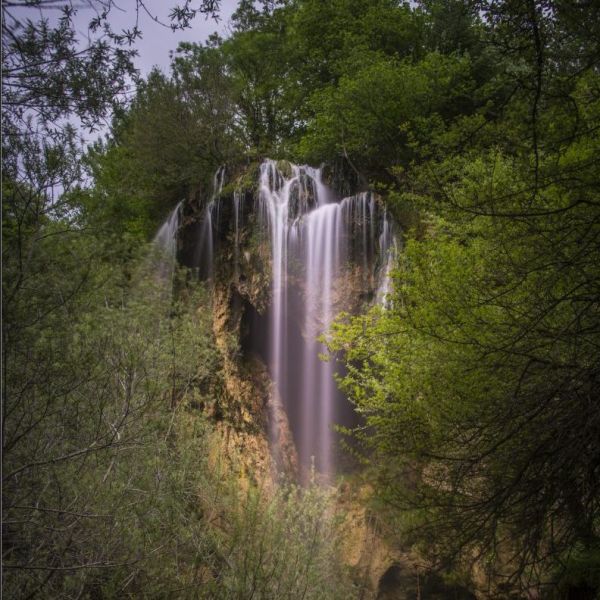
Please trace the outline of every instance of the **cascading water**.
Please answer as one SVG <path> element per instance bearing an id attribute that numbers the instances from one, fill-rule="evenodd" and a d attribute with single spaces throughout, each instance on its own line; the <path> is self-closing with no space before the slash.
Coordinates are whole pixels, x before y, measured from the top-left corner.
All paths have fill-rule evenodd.
<path id="1" fill-rule="evenodd" d="M 317 471 L 326 478 L 332 475 L 338 466 L 337 437 L 334 424 L 354 425 L 357 416 L 335 385 L 335 363 L 320 360 L 318 356 L 326 351 L 319 338 L 329 327 L 338 312 L 361 310 L 374 301 L 384 304 L 389 288 L 389 273 L 395 251 L 395 234 L 387 213 L 373 194 L 366 192 L 340 200 L 323 181 L 320 169 L 267 160 L 261 164 L 254 206 L 243 204 L 250 196 L 234 192 L 232 206 L 220 205 L 225 173 L 224 167 L 215 173 L 212 196 L 204 209 L 197 244 L 196 265 L 200 266 L 200 276 L 217 284 L 215 277 L 216 257 L 232 256 L 234 263 L 226 276 L 242 281 L 249 261 L 249 243 L 254 250 L 268 245 L 270 260 L 270 294 L 267 308 L 255 332 L 262 340 L 261 351 L 288 416 L 305 479 L 313 459 Z M 220 254 L 220 245 L 228 238 L 233 245 L 233 252 L 229 249 Z M 271 424 L 276 422 L 276 403 L 272 401 Z M 276 452 L 278 441 L 274 428 L 270 439 Z M 224 268 L 227 262 L 218 262 Z"/>
<path id="2" fill-rule="evenodd" d="M 377 252 L 385 264 L 378 270 L 386 279 L 388 258 L 393 241 L 392 227 L 386 212 L 381 210 L 373 195 L 365 193 L 336 202 L 332 193 L 322 181 L 320 170 L 291 165 L 291 175 L 286 178 L 272 161 L 267 161 L 261 166 L 258 205 L 259 223 L 269 234 L 271 244 L 272 268 L 271 306 L 269 316 L 269 367 L 291 418 L 301 465 L 307 466 L 313 457 L 318 471 L 327 476 L 335 471 L 335 435 L 332 427 L 342 418 L 344 400 L 337 389 L 334 377 L 335 364 L 319 360 L 319 354 L 326 350 L 317 338 L 329 328 L 335 315 L 343 308 L 348 292 L 348 279 L 352 274 L 351 263 L 359 269 L 362 286 L 382 290 L 381 297 L 385 294 L 387 283 L 378 282 L 375 271 Z M 289 328 L 299 323 L 302 337 L 290 336 Z M 294 369 L 302 374 L 294 377 L 296 390 L 289 385 Z"/>
<path id="3" fill-rule="evenodd" d="M 176 233 L 180 223 L 180 214 L 182 206 L 182 202 L 179 202 L 159 229 L 154 239 L 153 243 L 163 249 L 167 255 L 174 258 L 176 253 Z"/>
<path id="4" fill-rule="evenodd" d="M 205 207 L 198 247 L 198 253 L 197 262 L 203 270 L 203 275 L 208 279 L 212 279 L 214 274 L 215 239 L 214 230 L 219 227 L 221 194 L 225 177 L 225 167 L 221 166 L 216 171 L 213 178 L 213 189 L 211 198 Z"/>
<path id="5" fill-rule="evenodd" d="M 241 229 L 243 225 L 243 203 L 242 205 L 243 198 L 240 191 L 236 190 L 233 194 L 234 224 L 234 264 L 235 274 L 239 275 L 240 245 L 240 241 Z"/>
<path id="6" fill-rule="evenodd" d="M 162 279 L 166 279 L 170 280 L 173 274 L 176 259 L 177 247 L 177 232 L 179 228 L 181 219 L 181 214 L 183 202 L 181 201 L 176 206 L 159 229 L 153 241 L 153 245 L 160 250 L 161 254 L 159 258 L 159 266 L 158 270 Z"/>
<path id="7" fill-rule="evenodd" d="M 385 210 L 382 222 L 382 230 L 379 237 L 379 252 L 383 262 L 379 277 L 379 283 L 376 296 L 377 303 L 381 305 L 385 308 L 389 308 L 390 304 L 389 296 L 391 284 L 391 271 L 393 267 L 395 259 L 399 251 L 399 243 L 397 238 L 394 234 L 392 224 L 387 215 Z"/>
<path id="8" fill-rule="evenodd" d="M 342 250 L 344 221 L 338 204 L 330 204 L 320 207 L 308 215 L 300 226 L 300 238 L 304 246 L 305 267 L 304 290 L 305 301 L 304 330 L 306 337 L 303 356 L 302 433 L 298 448 L 301 461 L 305 465 L 312 455 L 318 460 L 317 467 L 322 472 L 330 475 L 333 471 L 333 457 L 331 428 L 334 422 L 337 389 L 335 385 L 333 363 L 319 361 L 319 352 L 324 350 L 317 340 L 318 335 L 330 326 L 333 316 L 334 281 L 339 272 Z"/>

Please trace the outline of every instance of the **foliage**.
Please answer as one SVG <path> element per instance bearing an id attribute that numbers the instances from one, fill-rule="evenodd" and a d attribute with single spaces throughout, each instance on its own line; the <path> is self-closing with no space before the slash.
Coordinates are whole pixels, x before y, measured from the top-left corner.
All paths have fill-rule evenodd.
<path id="1" fill-rule="evenodd" d="M 194 70 L 190 64 L 174 63 L 175 75 L 172 81 L 157 71 L 152 72 L 147 81 L 140 84 L 137 95 L 127 113 L 115 119 L 112 139 L 105 143 L 98 143 L 88 151 L 87 164 L 96 184 L 83 200 L 86 217 L 97 226 L 106 228 L 109 233 L 135 234 L 142 243 L 156 230 L 157 225 L 178 202 L 192 194 L 198 186 L 208 187 L 212 181 L 212 172 L 234 152 L 234 144 L 228 131 L 230 109 L 226 85 L 221 75 L 219 61 L 208 62 Z M 210 47 L 196 50 L 206 59 L 214 55 Z"/>
<path id="2" fill-rule="evenodd" d="M 418 208 L 422 222 L 417 231 L 409 232 L 396 269 L 390 309 L 337 323 L 331 343 L 332 350 L 342 353 L 348 371 L 341 384 L 367 419 L 368 429 L 361 437 L 373 452 L 383 498 L 405 514 L 405 530 L 424 552 L 445 565 L 486 565 L 492 582 L 521 586 L 521 590 L 569 577 L 575 563 L 586 564 L 575 586 L 579 593 L 593 597 L 596 581 L 600 481 L 597 469 L 600 424 L 596 388 L 598 373 L 598 233 L 600 222 L 598 207 L 598 73 L 580 62 L 551 61 L 578 39 L 583 56 L 593 54 L 597 45 L 589 40 L 583 13 L 563 19 L 549 4 L 529 10 L 507 4 L 495 5 L 489 36 L 499 55 L 498 72 L 477 92 L 488 96 L 483 109 L 435 130 L 412 165 L 398 164 L 395 171 L 399 185 L 390 198 L 393 206 Z M 520 60 L 512 56 L 515 48 L 520 47 Z"/>
<path id="3" fill-rule="evenodd" d="M 162 283 L 142 278 L 138 268 L 129 284 L 90 234 L 63 219 L 37 219 L 31 204 L 17 203 L 5 185 L 3 324 L 3 542 L 4 592 L 13 596 L 90 594 L 95 588 L 123 590 L 143 576 L 149 558 L 188 539 L 178 515 L 188 511 L 197 492 L 198 448 L 177 443 L 177 392 L 210 375 L 215 354 L 207 343 L 207 317 L 172 308 Z M 175 459 L 178 469 L 169 469 Z"/>
<path id="4" fill-rule="evenodd" d="M 134 64 L 136 53 L 133 43 L 143 35 L 138 25 L 141 12 L 158 22 L 143 1 L 137 0 L 132 7 L 131 27 L 116 31 L 110 17 L 119 8 L 111 1 L 92 0 L 83 7 L 69 2 L 49 2 L 45 0 L 16 0 L 2 3 L 2 88 L 3 172 L 23 189 L 31 189 L 49 203 L 56 204 L 60 195 L 82 181 L 81 160 L 83 145 L 76 128 L 96 131 L 113 112 L 124 109 L 133 83 L 139 79 Z M 191 20 L 198 15 L 218 17 L 219 0 L 201 0 L 197 3 L 186 0 L 183 4 L 172 7 L 167 27 L 174 30 L 188 28 Z M 86 25 L 81 10 L 88 9 L 93 14 Z"/>
<path id="5" fill-rule="evenodd" d="M 313 95 L 311 102 L 315 115 L 299 145 L 299 153 L 315 162 L 333 156 L 341 155 L 364 171 L 374 175 L 386 165 L 410 163 L 415 157 L 414 149 L 408 144 L 408 133 L 417 130 L 420 137 L 430 137 L 432 129 L 438 128 L 442 115 L 448 118 L 466 112 L 465 103 L 473 90 L 468 57 L 446 57 L 437 53 L 429 53 L 417 64 L 385 58 L 374 57 L 372 61 L 362 59 L 351 74 L 342 76 L 336 87 L 329 87 Z"/>
<path id="6" fill-rule="evenodd" d="M 204 495 L 204 500 L 210 509 L 212 521 L 217 523 L 212 539 L 218 564 L 216 571 L 219 575 L 209 588 L 207 598 L 274 598 L 278 597 L 297 598 L 339 598 L 354 597 L 358 592 L 351 582 L 348 572 L 339 559 L 340 532 L 332 511 L 333 505 L 331 494 L 314 483 L 304 489 L 282 486 L 271 492 L 252 485 L 245 492 L 240 490 L 238 482 L 227 482 L 215 488 L 209 488 L 211 496 Z"/>
<path id="7" fill-rule="evenodd" d="M 138 26 L 140 13 L 149 12 L 142 0 L 136 0 L 132 28 L 114 31 L 110 19 L 110 12 L 118 9 L 113 2 L 91 1 L 88 7 L 94 13 L 87 26 L 87 42 L 81 42 L 77 29 L 78 8 L 71 3 L 49 2 L 42 0 L 15 0 L 2 4 L 3 92 L 3 112 L 13 115 L 12 120 L 24 120 L 30 110 L 42 123 L 56 123 L 59 118 L 76 116 L 87 126 L 94 127 L 117 104 L 122 103 L 130 78 L 136 74 L 133 59 L 136 53 L 131 44 L 143 34 Z M 186 28 L 197 14 L 217 16 L 219 7 L 218 0 L 202 0 L 195 7 L 190 0 L 186 0 L 183 6 L 175 6 L 170 13 L 170 28 L 176 29 Z M 51 19 L 49 11 L 57 10 L 60 17 Z"/>
<path id="8" fill-rule="evenodd" d="M 336 559 L 336 530 L 328 514 L 329 498 L 319 489 L 267 492 L 249 483 L 244 494 L 231 471 L 207 462 L 214 451 L 212 428 L 191 405 L 216 387 L 220 367 L 211 333 L 212 321 L 204 289 L 180 287 L 180 300 L 173 301 L 169 282 L 159 277 L 153 257 L 146 257 L 123 274 L 91 234 L 63 220 L 49 220 L 20 240 L 28 259 L 22 264 L 13 246 L 25 230 L 26 217 L 17 223 L 10 218 L 5 221 L 5 282 L 22 282 L 4 290 L 3 503 L 4 592 L 10 596 L 119 597 L 171 596 L 196 598 L 275 597 L 278 590 L 293 597 L 338 597 L 349 590 L 345 573 Z"/>

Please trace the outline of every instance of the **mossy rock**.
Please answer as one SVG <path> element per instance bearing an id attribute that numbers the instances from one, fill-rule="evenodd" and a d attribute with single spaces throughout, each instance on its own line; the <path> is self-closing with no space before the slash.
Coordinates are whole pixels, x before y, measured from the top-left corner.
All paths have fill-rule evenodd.
<path id="1" fill-rule="evenodd" d="M 257 193 L 258 187 L 260 165 L 258 162 L 252 162 L 238 170 L 236 174 L 227 185 L 223 187 L 223 192 L 227 192 L 232 195 L 234 191 Z"/>
<path id="2" fill-rule="evenodd" d="M 293 174 L 293 170 L 292 165 L 289 161 L 285 160 L 278 160 L 276 163 L 276 167 L 285 179 L 290 179 Z"/>

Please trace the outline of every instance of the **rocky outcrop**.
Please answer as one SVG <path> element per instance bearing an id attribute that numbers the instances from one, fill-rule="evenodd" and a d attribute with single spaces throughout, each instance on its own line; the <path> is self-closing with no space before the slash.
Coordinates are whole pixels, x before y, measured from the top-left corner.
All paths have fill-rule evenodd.
<path id="1" fill-rule="evenodd" d="M 178 233 L 178 259 L 212 289 L 213 328 L 215 343 L 221 358 L 221 388 L 207 412 L 218 424 L 224 453 L 233 453 L 236 448 L 260 478 L 269 473 L 277 478 L 297 479 L 299 466 L 289 419 L 290 406 L 285 406 L 270 378 L 266 365 L 269 358 L 268 341 L 265 337 L 268 326 L 267 314 L 272 303 L 272 249 L 269 231 L 265 229 L 264 205 L 258 202 L 259 165 L 251 165 L 222 179 L 223 169 L 218 170 L 212 194 L 195 197 L 183 205 L 181 226 Z M 343 264 L 332 288 L 331 315 L 342 311 L 356 313 L 373 301 L 376 286 L 373 263 L 376 258 L 376 242 L 370 233 L 368 257 L 365 249 L 352 247 L 366 242 L 366 220 L 369 213 L 373 219 L 375 208 L 361 200 L 361 212 L 352 213 L 354 204 L 341 212 L 361 233 L 354 239 L 344 239 L 349 257 L 347 264 Z M 295 167 L 286 161 L 278 161 L 268 176 L 278 179 L 267 183 L 275 189 L 290 180 L 288 219 L 301 220 L 317 206 L 316 170 Z M 288 318 L 303 339 L 312 341 L 325 329 L 326 317 L 316 310 L 309 320 L 303 316 L 302 305 L 320 305 L 311 295 L 319 294 L 319 289 L 306 289 L 303 266 L 291 260 L 287 277 L 290 300 Z M 342 180 L 329 168 L 328 177 L 339 184 Z M 255 451 L 263 455 L 253 457 Z"/>
<path id="2" fill-rule="evenodd" d="M 337 511 L 343 518 L 343 539 L 342 554 L 344 561 L 353 570 L 357 586 L 363 590 L 362 598 L 374 600 L 478 600 L 476 596 L 468 589 L 457 583 L 449 582 L 411 548 L 400 544 L 397 535 L 390 529 L 391 523 L 386 521 L 371 509 L 374 491 L 370 485 L 363 483 L 358 478 L 342 483 L 337 490 Z"/>
<path id="3" fill-rule="evenodd" d="M 248 296 L 244 298 L 236 286 L 218 284 L 213 290 L 213 330 L 216 346 L 221 356 L 223 389 L 211 416 L 217 421 L 216 428 L 221 437 L 220 450 L 223 456 L 235 458 L 236 468 L 243 470 L 247 476 L 263 483 L 268 480 L 276 481 L 282 478 L 292 480 L 297 478 L 297 461 L 291 433 L 285 412 L 281 407 L 281 402 L 264 363 L 257 354 L 244 352 L 241 346 L 241 329 L 244 311 L 248 309 Z M 269 439 L 268 431 L 277 431 L 277 440 Z M 275 445 L 278 452 L 272 452 Z M 274 420 L 276 427 L 270 426 Z"/>
<path id="4" fill-rule="evenodd" d="M 270 254 L 268 244 L 255 230 L 256 167 L 250 166 L 222 189 L 217 201 L 212 230 L 214 251 L 213 268 L 210 273 L 205 269 L 202 242 L 206 232 L 203 221 L 210 195 L 197 196 L 184 203 L 177 242 L 179 262 L 189 268 L 192 278 L 211 289 L 211 307 L 214 341 L 220 360 L 219 384 L 211 391 L 212 400 L 201 405 L 203 412 L 213 421 L 215 434 L 212 445 L 212 463 L 227 464 L 229 469 L 265 488 L 282 479 L 296 481 L 298 474 L 297 457 L 287 417 L 260 352 L 246 344 L 249 328 L 268 309 L 270 289 Z M 238 207 L 239 211 L 237 224 L 234 210 Z"/>

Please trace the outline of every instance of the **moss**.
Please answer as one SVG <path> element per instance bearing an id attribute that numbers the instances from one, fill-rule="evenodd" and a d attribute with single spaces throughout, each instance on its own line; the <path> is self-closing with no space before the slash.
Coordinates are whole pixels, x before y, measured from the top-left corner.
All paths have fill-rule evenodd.
<path id="1" fill-rule="evenodd" d="M 258 183 L 259 179 L 258 174 L 261 165 L 257 162 L 250 162 L 241 172 L 235 180 L 234 190 L 256 192 L 258 189 Z"/>
<path id="2" fill-rule="evenodd" d="M 285 160 L 278 160 L 276 164 L 277 168 L 284 177 L 284 178 L 289 179 L 292 177 L 293 173 L 292 165 L 289 161 Z"/>

